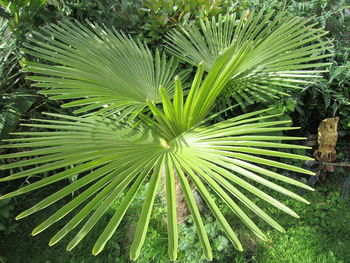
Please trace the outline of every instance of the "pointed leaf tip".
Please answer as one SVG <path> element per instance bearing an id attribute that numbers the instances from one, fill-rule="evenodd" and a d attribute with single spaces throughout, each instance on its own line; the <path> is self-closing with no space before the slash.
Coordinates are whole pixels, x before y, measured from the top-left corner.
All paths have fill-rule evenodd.
<path id="1" fill-rule="evenodd" d="M 170 254 L 169 252 L 169 259 L 172 261 L 176 261 L 177 259 L 177 254 Z"/>
<path id="2" fill-rule="evenodd" d="M 207 254 L 205 255 L 208 261 L 212 261 L 213 259 L 213 257 L 211 253 L 209 254 Z"/>
<path id="3" fill-rule="evenodd" d="M 130 251 L 130 260 L 135 261 L 136 261 L 139 256 L 139 252 L 138 254 L 134 253 L 131 253 Z"/>
<path id="4" fill-rule="evenodd" d="M 92 255 L 96 256 L 102 252 L 103 248 L 103 247 L 96 248 L 95 245 L 92 250 Z"/>
<path id="5" fill-rule="evenodd" d="M 297 199 L 305 204 L 309 205 L 311 203 L 309 201 L 299 196 L 300 198 L 301 199 Z"/>
<path id="6" fill-rule="evenodd" d="M 56 240 L 54 236 L 53 238 L 51 238 L 49 242 L 49 246 L 52 246 L 56 244 L 59 240 Z"/>
<path id="7" fill-rule="evenodd" d="M 75 247 L 70 244 L 68 244 L 66 248 L 66 251 L 70 251 Z"/>
<path id="8" fill-rule="evenodd" d="M 267 242 L 268 240 L 268 239 L 265 235 L 263 236 L 259 236 L 262 241 Z"/>
<path id="9" fill-rule="evenodd" d="M 27 211 L 24 211 L 17 215 L 15 219 L 17 220 L 27 217 L 29 215 L 31 215 L 26 212 L 29 210 L 25 210 Z"/>
<path id="10" fill-rule="evenodd" d="M 18 215 L 15 217 L 15 220 L 19 220 L 23 218 L 24 216 L 23 217 L 22 213 Z"/>

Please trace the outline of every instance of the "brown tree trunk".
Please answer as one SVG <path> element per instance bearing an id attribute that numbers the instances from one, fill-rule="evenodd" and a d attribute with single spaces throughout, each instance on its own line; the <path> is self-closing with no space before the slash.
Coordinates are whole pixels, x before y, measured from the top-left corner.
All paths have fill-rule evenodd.
<path id="1" fill-rule="evenodd" d="M 181 184 L 180 183 L 177 175 L 175 171 L 174 170 L 175 182 L 175 188 L 176 202 L 176 206 L 177 218 L 178 224 L 180 224 L 187 220 L 188 217 L 190 213 L 188 208 L 186 202 L 185 198 L 182 192 Z M 166 183 L 165 171 L 163 170 L 160 181 L 160 189 L 159 193 L 162 201 L 165 205 L 167 204 Z"/>

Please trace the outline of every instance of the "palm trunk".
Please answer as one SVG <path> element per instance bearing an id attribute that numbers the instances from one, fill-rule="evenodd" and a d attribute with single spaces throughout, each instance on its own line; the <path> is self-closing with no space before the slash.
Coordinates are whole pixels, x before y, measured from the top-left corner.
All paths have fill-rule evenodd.
<path id="1" fill-rule="evenodd" d="M 188 218 L 190 214 L 189 210 L 187 206 L 186 200 L 183 194 L 180 182 L 179 181 L 178 177 L 175 171 L 174 172 L 175 180 L 175 184 L 176 204 L 177 218 L 178 224 L 185 222 Z M 166 184 L 165 171 L 163 170 L 161 177 L 160 185 L 160 189 L 159 193 L 162 201 L 166 206 L 167 201 L 166 188 Z M 195 191 L 194 187 L 192 187 L 192 190 Z"/>

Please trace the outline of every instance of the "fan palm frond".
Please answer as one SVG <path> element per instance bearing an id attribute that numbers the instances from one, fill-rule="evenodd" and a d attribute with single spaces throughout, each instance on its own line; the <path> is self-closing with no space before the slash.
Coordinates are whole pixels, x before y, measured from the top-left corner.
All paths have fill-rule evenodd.
<path id="1" fill-rule="evenodd" d="M 297 140 L 301 138 L 257 135 L 274 131 L 290 130 L 295 128 L 280 126 L 287 121 L 258 121 L 276 116 L 258 116 L 266 110 L 263 110 L 239 116 L 210 126 L 199 125 L 184 131 L 175 129 L 172 135 L 167 134 L 168 128 L 159 133 L 135 131 L 124 125 L 96 117 L 81 118 L 55 114 L 47 114 L 59 120 L 37 120 L 37 124 L 25 124 L 26 126 L 52 130 L 47 132 L 22 132 L 17 134 L 28 137 L 7 140 L 14 143 L 2 147 L 7 148 L 39 147 L 31 151 L 14 153 L 0 156 L 4 158 L 35 157 L 2 166 L 1 169 L 38 166 L 11 175 L 0 180 L 5 181 L 17 179 L 69 166 L 74 166 L 0 197 L 3 199 L 23 194 L 67 178 L 75 174 L 90 172 L 73 183 L 63 188 L 17 216 L 17 220 L 43 209 L 79 189 L 84 188 L 83 192 L 65 205 L 32 231 L 35 236 L 74 210 L 85 201 L 90 200 L 50 241 L 50 245 L 55 244 L 81 223 L 84 218 L 88 219 L 68 245 L 67 250 L 73 249 L 94 226 L 123 191 L 127 191 L 123 200 L 93 248 L 93 254 L 100 253 L 119 225 L 141 184 L 150 176 L 150 184 L 140 215 L 130 253 L 131 260 L 138 258 L 145 239 L 156 194 L 157 194 L 161 172 L 165 171 L 167 197 L 168 239 L 168 250 L 170 259 L 177 259 L 178 235 L 175 189 L 175 176 L 178 176 L 188 207 L 194 218 L 200 240 L 207 258 L 212 259 L 211 247 L 196 203 L 189 184 L 193 183 L 233 244 L 238 250 L 242 250 L 242 245 L 214 200 L 207 186 L 212 189 L 231 209 L 244 224 L 261 239 L 266 240 L 266 236 L 248 216 L 236 202 L 241 203 L 279 231 L 284 231 L 282 227 L 249 199 L 240 189 L 244 189 L 294 217 L 299 217 L 294 211 L 270 195 L 258 189 L 250 182 L 257 182 L 273 190 L 305 203 L 309 203 L 305 199 L 272 181 L 269 178 L 312 190 L 306 185 L 264 167 L 269 166 L 309 174 L 313 174 L 304 169 L 274 161 L 262 156 L 272 156 L 308 160 L 309 157 L 272 150 L 267 148 L 281 148 L 304 149 L 308 147 L 274 142 L 281 140 Z M 154 126 L 170 127 L 182 123 L 181 118 L 176 118 L 179 112 L 186 112 L 181 85 L 178 78 L 173 102 L 168 100 L 169 96 L 164 90 L 161 91 L 163 111 L 150 105 L 151 110 L 155 115 Z"/>
<path id="2" fill-rule="evenodd" d="M 41 132 L 22 132 L 17 134 L 26 137 L 8 140 L 14 142 L 3 147 L 18 148 L 28 147 L 39 148 L 30 151 L 14 153 L 0 156 L 4 158 L 36 157 L 1 166 L 1 169 L 36 166 L 1 179 L 3 181 L 18 179 L 69 166 L 75 167 L 54 174 L 1 197 L 2 199 L 17 196 L 84 172 L 90 171 L 87 175 L 81 176 L 78 180 L 63 188 L 17 216 L 18 220 L 43 209 L 79 189 L 85 189 L 81 193 L 48 218 L 33 230 L 33 235 L 38 234 L 76 209 L 85 201 L 90 200 L 50 241 L 50 245 L 55 244 L 81 223 L 84 218 L 89 218 L 66 248 L 70 250 L 78 244 L 99 220 L 122 192 L 126 191 L 125 197 L 94 246 L 93 253 L 98 255 L 117 228 L 141 184 L 150 176 L 150 186 L 139 219 L 131 251 L 131 257 L 136 260 L 144 242 L 155 196 L 157 192 L 161 170 L 165 169 L 168 215 L 169 252 L 171 259 L 176 259 L 178 234 L 177 228 L 174 177 L 174 169 L 178 176 L 189 208 L 193 216 L 203 248 L 208 258 L 212 257 L 209 243 L 198 208 L 189 185 L 191 180 L 222 226 L 225 232 L 236 247 L 241 250 L 242 246 L 206 188 L 206 184 L 215 191 L 241 220 L 257 235 L 263 239 L 267 238 L 225 190 L 279 231 L 284 231 L 281 226 L 252 202 L 239 188 L 245 189 L 292 216 L 298 217 L 292 210 L 274 198 L 252 185 L 251 180 L 307 204 L 306 200 L 268 179 L 274 179 L 308 189 L 312 188 L 258 165 L 268 166 L 310 174 L 307 170 L 267 159 L 259 156 L 263 155 L 302 159 L 310 159 L 307 157 L 270 150 L 264 148 L 306 148 L 302 146 L 272 142 L 283 138 L 256 134 L 256 133 L 294 129 L 289 127 L 280 127 L 284 122 L 270 122 L 256 123 L 257 120 L 268 117 L 248 118 L 260 114 L 260 111 L 206 127 L 199 127 L 180 136 L 168 143 L 164 143 L 163 138 L 139 133 L 131 136 L 128 128 L 98 119 L 75 117 L 53 114 L 47 114 L 53 117 L 59 117 L 59 120 L 36 120 L 41 124 L 25 124 L 31 127 L 38 127 L 55 131 Z M 284 140 L 296 140 L 301 138 L 284 138 Z"/>
<path id="3" fill-rule="evenodd" d="M 261 100 L 267 97 L 275 98 L 281 95 L 287 95 L 286 90 L 290 88 L 298 88 L 302 85 L 314 82 L 324 70 L 315 70 L 329 65 L 329 63 L 323 63 L 322 59 L 333 55 L 328 52 L 332 46 L 331 40 L 321 40 L 321 37 L 328 33 L 323 30 L 315 27 L 318 23 L 311 23 L 311 19 L 300 18 L 281 12 L 273 18 L 273 12 L 264 15 L 264 10 L 255 15 L 253 10 L 249 16 L 242 15 L 238 21 L 235 15 L 228 14 L 224 16 L 213 17 L 211 21 L 204 19 L 200 19 L 200 28 L 193 24 L 174 30 L 167 35 L 168 41 L 167 50 L 189 63 L 195 65 L 203 62 L 208 73 L 213 67 L 220 54 L 228 48 L 233 48 L 235 56 L 234 70 L 229 85 L 230 90 L 226 94 L 235 98 L 237 102 L 244 101 L 251 102 L 255 100 Z M 282 90 L 277 88 L 282 86 Z"/>
<path id="4" fill-rule="evenodd" d="M 25 62 L 26 70 L 37 74 L 28 78 L 37 82 L 35 86 L 45 89 L 40 92 L 47 95 L 52 99 L 69 100 L 74 100 L 63 105 L 63 107 L 80 107 L 75 113 L 87 113 L 98 110 L 98 114 L 106 116 L 122 111 L 132 113 L 144 108 L 146 103 L 146 99 L 156 102 L 160 101 L 159 90 L 160 85 L 170 92 L 174 86 L 172 80 L 176 71 L 178 63 L 174 58 L 168 58 L 165 53 L 161 54 L 157 49 L 154 56 L 147 46 L 115 30 L 111 30 L 90 24 L 90 28 L 84 26 L 77 22 L 65 22 L 58 25 L 50 25 L 42 28 L 41 33 L 35 32 L 33 37 L 29 39 L 26 45 L 27 53 L 47 62 L 38 63 L 33 61 Z M 186 75 L 185 71 L 182 76 Z"/>

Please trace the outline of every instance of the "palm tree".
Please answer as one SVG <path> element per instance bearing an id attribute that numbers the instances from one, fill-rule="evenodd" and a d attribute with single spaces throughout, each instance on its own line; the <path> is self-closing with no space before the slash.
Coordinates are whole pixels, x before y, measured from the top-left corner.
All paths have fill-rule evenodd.
<path id="1" fill-rule="evenodd" d="M 280 181 L 311 190 L 309 186 L 271 170 L 271 167 L 312 175 L 313 172 L 268 158 L 276 157 L 306 160 L 311 158 L 274 149 L 304 149 L 308 147 L 280 142 L 304 139 L 297 137 L 273 136 L 272 132 L 296 129 L 285 125 L 288 121 L 275 121 L 267 109 L 246 113 L 214 124 L 211 120 L 220 114 L 211 112 L 219 96 L 223 94 L 239 101 L 252 97 L 256 100 L 283 95 L 291 88 L 298 88 L 300 84 L 309 83 L 323 71 L 314 68 L 327 66 L 320 60 L 327 57 L 331 42 L 320 39 L 325 33 L 309 20 L 282 14 L 276 15 L 261 13 L 237 18 L 233 15 L 220 16 L 211 20 L 200 20 L 200 29 L 193 25 L 169 32 L 167 49 L 177 57 L 197 67 L 192 80 L 187 71 L 178 70 L 178 61 L 157 50 L 153 53 L 147 46 L 117 31 L 94 25 L 87 27 L 77 22 L 68 22 L 47 26 L 27 41 L 26 52 L 42 62 L 25 62 L 25 69 L 33 74 L 29 77 L 50 99 L 67 100 L 61 107 L 75 107 L 75 116 L 46 113 L 48 119 L 35 119 L 23 126 L 41 129 L 16 133 L 20 138 L 11 139 L 1 148 L 34 148 L 30 150 L 1 155 L 1 158 L 25 158 L 14 163 L 3 165 L 2 169 L 29 167 L 1 179 L 2 182 L 53 171 L 52 175 L 4 195 L 2 199 L 20 195 L 79 174 L 78 179 L 18 215 L 17 219 L 23 218 L 47 207 L 79 189 L 84 190 L 33 230 L 33 235 L 40 233 L 84 203 L 65 226 L 52 237 L 50 245 L 55 244 L 86 219 L 80 230 L 68 245 L 67 250 L 73 249 L 95 225 L 121 193 L 126 193 L 119 206 L 93 247 L 93 255 L 100 253 L 119 225 L 141 185 L 150 182 L 140 214 L 130 252 L 131 259 L 137 259 L 145 240 L 155 198 L 159 189 L 160 178 L 164 173 L 167 210 L 168 252 L 171 260 L 177 260 L 178 229 L 175 186 L 178 181 L 197 230 L 198 236 L 206 257 L 212 259 L 211 247 L 191 186 L 196 189 L 212 212 L 235 247 L 242 251 L 242 245 L 212 197 L 214 193 L 227 204 L 235 215 L 259 238 L 266 240 L 266 236 L 242 209 L 243 205 L 280 232 L 285 231 L 282 227 L 244 194 L 242 188 L 293 217 L 299 217 L 294 211 L 270 195 L 258 189 L 252 182 L 259 183 L 273 190 L 305 203 L 309 201 L 272 181 Z"/>

